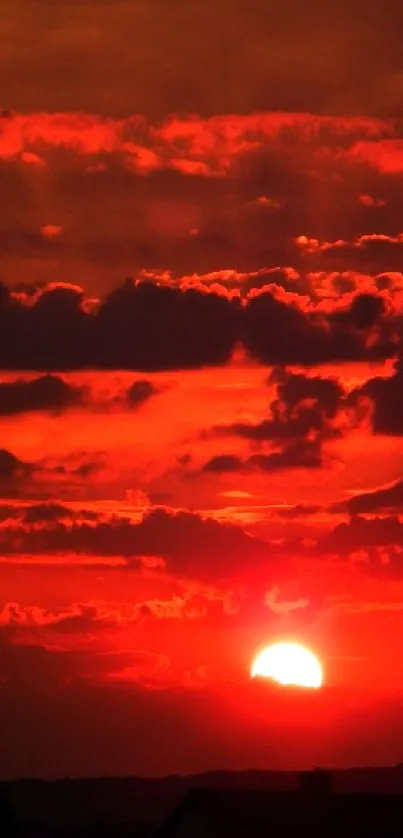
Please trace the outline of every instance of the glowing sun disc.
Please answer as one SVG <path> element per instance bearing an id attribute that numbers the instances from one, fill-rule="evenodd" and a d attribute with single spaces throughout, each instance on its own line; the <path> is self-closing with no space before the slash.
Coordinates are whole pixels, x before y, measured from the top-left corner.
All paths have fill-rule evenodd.
<path id="1" fill-rule="evenodd" d="M 308 649 L 300 644 L 283 642 L 270 645 L 257 655 L 252 664 L 250 672 L 252 678 L 259 677 L 270 678 L 282 685 L 292 685 L 309 688 L 321 688 L 323 681 L 323 673 L 321 665 L 317 657 Z"/>

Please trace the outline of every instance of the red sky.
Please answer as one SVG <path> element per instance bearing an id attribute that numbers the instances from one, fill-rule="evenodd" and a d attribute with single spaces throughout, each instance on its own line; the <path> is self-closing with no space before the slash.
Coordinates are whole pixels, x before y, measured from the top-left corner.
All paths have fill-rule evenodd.
<path id="1" fill-rule="evenodd" d="M 0 776 L 186 773 L 217 768 L 291 768 L 315 765 L 391 764 L 401 759 L 403 744 L 399 723 L 403 693 L 403 412 L 403 70 L 397 2 L 294 2 L 200 3 L 196 0 L 59 0 L 2 0 L 0 67 L 4 84 L 0 122 L 0 712 L 3 731 Z M 249 680 L 250 660 L 262 646 L 280 639 L 301 641 L 319 654 L 326 675 L 323 690 L 303 693 Z"/>

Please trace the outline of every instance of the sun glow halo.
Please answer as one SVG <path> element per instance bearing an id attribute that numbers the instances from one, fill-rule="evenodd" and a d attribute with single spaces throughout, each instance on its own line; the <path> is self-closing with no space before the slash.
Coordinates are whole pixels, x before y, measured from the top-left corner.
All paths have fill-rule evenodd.
<path id="1" fill-rule="evenodd" d="M 321 665 L 317 657 L 307 648 L 297 643 L 287 643 L 283 642 L 270 645 L 257 655 L 252 664 L 250 672 L 252 678 L 259 677 L 270 678 L 282 685 L 290 685 L 316 689 L 321 687 L 323 683 L 323 673 Z"/>

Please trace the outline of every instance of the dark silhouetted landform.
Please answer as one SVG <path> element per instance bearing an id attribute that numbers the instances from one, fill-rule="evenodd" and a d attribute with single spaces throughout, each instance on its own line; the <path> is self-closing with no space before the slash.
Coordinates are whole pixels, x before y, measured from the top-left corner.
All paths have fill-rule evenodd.
<path id="1" fill-rule="evenodd" d="M 270 797 L 275 801 L 281 791 L 280 801 L 295 802 L 300 792 L 300 774 L 296 772 L 251 771 L 238 772 L 213 772 L 196 775 L 155 778 L 107 778 L 45 781 L 26 779 L 0 782 L 1 815 L 0 819 L 1 835 L 18 835 L 24 838 L 70 838 L 141 838 L 166 829 L 176 812 L 196 799 L 198 805 L 233 811 L 233 802 L 241 796 L 247 811 L 252 800 L 261 801 Z M 403 764 L 388 768 L 355 768 L 332 772 L 332 795 L 340 800 L 347 795 L 354 809 L 353 797 L 362 813 L 369 809 L 365 801 L 376 798 L 387 811 L 403 810 Z"/>

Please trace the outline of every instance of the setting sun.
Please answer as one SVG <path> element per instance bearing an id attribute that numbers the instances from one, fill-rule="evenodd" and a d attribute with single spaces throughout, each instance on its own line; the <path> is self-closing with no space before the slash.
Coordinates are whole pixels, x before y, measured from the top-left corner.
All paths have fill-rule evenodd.
<path id="1" fill-rule="evenodd" d="M 267 647 L 257 655 L 252 664 L 251 671 L 251 677 L 261 677 L 270 678 L 282 685 L 292 685 L 309 688 L 318 688 L 322 686 L 323 680 L 323 674 L 321 665 L 317 657 L 308 649 L 296 643 L 277 643 Z"/>

